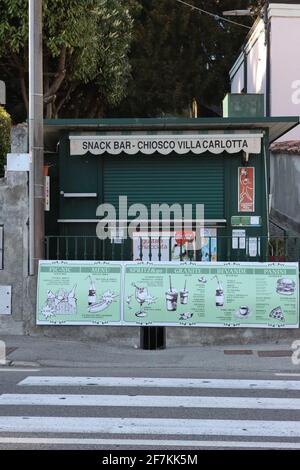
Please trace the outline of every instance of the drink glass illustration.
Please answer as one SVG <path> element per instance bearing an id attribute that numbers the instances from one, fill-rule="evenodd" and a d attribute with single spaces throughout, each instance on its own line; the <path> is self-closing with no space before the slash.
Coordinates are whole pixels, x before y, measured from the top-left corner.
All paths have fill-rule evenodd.
<path id="1" fill-rule="evenodd" d="M 224 304 L 224 293 L 222 289 L 217 289 L 216 292 L 216 306 L 223 306 Z"/>
<path id="2" fill-rule="evenodd" d="M 144 311 L 142 307 L 144 303 L 149 296 L 147 288 L 141 288 L 135 285 L 135 297 L 137 301 L 140 305 L 140 311 L 135 314 L 138 317 L 144 317 L 147 315 L 145 311 Z"/>
<path id="3" fill-rule="evenodd" d="M 180 302 L 182 305 L 186 305 L 188 302 L 188 295 L 189 293 L 186 288 L 186 280 L 185 283 L 184 290 L 183 288 L 180 292 Z"/>
<path id="4" fill-rule="evenodd" d="M 224 304 L 224 293 L 223 288 L 218 278 L 218 276 L 214 276 L 214 278 L 216 278 L 218 284 L 218 288 L 216 289 L 216 293 L 215 302 L 217 307 L 222 307 Z"/>
<path id="5" fill-rule="evenodd" d="M 170 284 L 170 288 L 166 293 L 166 307 L 168 311 L 176 311 L 177 309 L 177 304 L 178 294 L 176 290 L 177 289 L 172 288 L 171 277 L 171 275 L 169 279 Z"/>

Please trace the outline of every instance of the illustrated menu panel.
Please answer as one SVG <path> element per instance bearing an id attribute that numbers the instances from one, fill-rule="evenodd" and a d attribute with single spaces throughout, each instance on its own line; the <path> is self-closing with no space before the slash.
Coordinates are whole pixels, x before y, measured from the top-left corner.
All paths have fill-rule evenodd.
<path id="1" fill-rule="evenodd" d="M 273 328 L 294 328 L 298 327 L 299 309 L 299 272 L 297 263 L 276 264 L 260 263 L 199 263 L 93 262 L 50 262 L 40 262 L 38 289 L 37 316 L 37 324 L 82 324 L 147 326 L 151 325 L 172 326 L 258 327 Z"/>

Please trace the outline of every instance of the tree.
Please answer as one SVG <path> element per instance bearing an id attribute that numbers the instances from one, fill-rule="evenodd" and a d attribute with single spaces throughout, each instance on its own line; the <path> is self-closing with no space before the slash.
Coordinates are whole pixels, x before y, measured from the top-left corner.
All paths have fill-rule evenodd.
<path id="1" fill-rule="evenodd" d="M 175 0 L 140 0 L 142 9 L 136 21 L 136 33 L 131 52 L 132 78 L 127 98 L 117 110 L 117 113 L 128 116 L 147 116 L 179 115 L 186 114 L 195 97 L 201 110 L 201 106 L 219 106 L 229 87 L 228 72 L 249 30 L 205 14 L 180 3 Z M 250 4 L 249 0 L 185 0 L 190 4 L 221 16 L 224 10 L 247 8 Z M 231 18 L 231 19 L 249 26 L 253 24 L 253 18 Z"/>
<path id="2" fill-rule="evenodd" d="M 130 72 L 128 57 L 130 42 L 132 37 L 133 21 L 130 13 L 135 7 L 135 0 L 130 0 L 125 6 L 122 0 L 43 0 L 44 94 L 47 117 L 56 117 L 61 113 L 68 114 L 67 109 L 72 109 L 72 102 L 81 108 L 81 117 L 92 117 L 101 115 L 104 103 L 116 104 L 124 97 Z M 4 78 L 15 87 L 19 83 L 19 89 L 25 108 L 28 113 L 28 0 L 0 0 L 0 69 Z M 85 106 L 81 107 L 84 100 Z"/>

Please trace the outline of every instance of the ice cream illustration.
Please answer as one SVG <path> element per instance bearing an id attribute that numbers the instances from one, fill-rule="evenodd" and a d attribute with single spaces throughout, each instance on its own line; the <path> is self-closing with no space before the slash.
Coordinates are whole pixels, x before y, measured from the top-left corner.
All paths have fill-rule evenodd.
<path id="1" fill-rule="evenodd" d="M 170 288 L 166 293 L 166 307 L 168 311 L 176 311 L 177 309 L 177 304 L 178 294 L 176 289 L 171 287 L 173 286 L 172 285 L 171 276 L 169 276 L 169 282 Z"/>

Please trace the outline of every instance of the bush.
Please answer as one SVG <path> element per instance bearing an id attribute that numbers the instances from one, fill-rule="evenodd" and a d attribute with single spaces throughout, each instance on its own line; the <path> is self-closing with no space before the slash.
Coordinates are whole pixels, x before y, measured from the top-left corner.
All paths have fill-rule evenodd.
<path id="1" fill-rule="evenodd" d="M 269 242 L 269 260 L 272 261 L 276 261 L 281 262 L 285 261 L 286 255 L 286 248 L 287 240 L 284 238 L 271 238 Z"/>
<path id="2" fill-rule="evenodd" d="M 4 176 L 4 166 L 6 163 L 6 156 L 10 149 L 10 144 L 11 140 L 10 138 L 11 124 L 11 120 L 10 116 L 2 106 L 0 106 L 0 177 Z"/>

